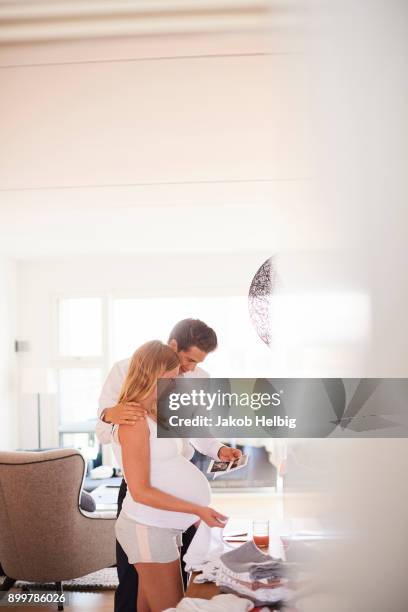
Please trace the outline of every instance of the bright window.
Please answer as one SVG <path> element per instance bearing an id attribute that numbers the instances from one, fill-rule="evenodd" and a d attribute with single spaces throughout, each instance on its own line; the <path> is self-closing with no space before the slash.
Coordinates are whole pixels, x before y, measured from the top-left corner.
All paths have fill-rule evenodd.
<path id="1" fill-rule="evenodd" d="M 270 299 L 271 346 L 267 347 L 257 335 L 249 316 L 247 296 L 122 298 L 111 298 L 110 319 L 106 318 L 108 298 L 62 298 L 58 300 L 58 355 L 56 361 L 60 430 L 73 433 L 88 432 L 97 415 L 98 398 L 109 366 L 119 360 L 130 357 L 138 346 L 149 340 L 158 339 L 166 342 L 175 323 L 184 318 L 199 318 L 215 329 L 219 342 L 218 349 L 207 357 L 203 366 L 213 377 L 349 376 L 351 367 L 355 370 L 364 362 L 371 331 L 371 306 L 368 294 L 355 292 L 312 294 L 306 292 L 294 294 L 281 291 Z M 78 424 L 74 432 L 69 427 L 72 423 Z M 110 346 L 103 339 L 110 338 Z"/>
<path id="2" fill-rule="evenodd" d="M 74 433 L 60 432 L 60 446 L 63 448 L 76 448 L 81 451 L 84 456 L 89 460 L 94 460 L 97 458 L 99 447 L 99 443 L 97 442 L 95 434 L 92 432 Z"/>
<path id="3" fill-rule="evenodd" d="M 86 357 L 101 356 L 103 351 L 103 335 L 102 331 L 103 313 L 103 302 L 101 298 L 63 298 L 58 301 L 58 354 L 62 357 Z"/>
<path id="4" fill-rule="evenodd" d="M 82 422 L 96 419 L 98 404 L 98 400 L 103 382 L 102 371 L 100 368 L 62 368 L 58 370 L 58 392 L 60 424 Z"/>
<path id="5" fill-rule="evenodd" d="M 60 442 L 62 446 L 76 445 L 89 458 L 94 459 L 98 448 L 94 432 L 100 392 L 110 365 L 119 360 L 130 357 L 139 346 L 148 340 L 159 339 L 166 342 L 175 323 L 187 317 L 202 319 L 216 331 L 219 343 L 218 349 L 207 357 L 203 366 L 213 377 L 248 377 L 315 376 L 319 377 L 346 376 L 364 362 L 371 332 L 371 305 L 369 296 L 365 293 L 351 292 L 324 293 L 317 295 L 306 292 L 294 293 L 280 291 L 269 300 L 272 345 L 268 348 L 258 336 L 249 316 L 247 296 L 187 297 L 157 297 L 145 298 L 133 297 L 59 298 L 58 303 L 58 348 L 55 363 L 57 369 Z M 252 474 L 249 479 L 254 483 L 259 476 Z M 271 478 L 269 471 L 266 480 Z"/>

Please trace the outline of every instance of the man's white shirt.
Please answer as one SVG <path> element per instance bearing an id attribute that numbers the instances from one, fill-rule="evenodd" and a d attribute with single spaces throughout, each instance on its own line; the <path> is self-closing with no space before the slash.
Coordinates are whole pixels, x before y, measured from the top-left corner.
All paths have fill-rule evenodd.
<path id="1" fill-rule="evenodd" d="M 99 400 L 98 419 L 96 426 L 96 434 L 101 444 L 110 444 L 115 441 L 112 436 L 113 432 L 113 428 L 111 424 L 104 422 L 101 417 L 105 409 L 116 406 L 122 386 L 127 374 L 131 359 L 129 358 L 118 362 L 113 366 L 103 386 Z M 194 452 L 191 445 L 201 453 L 214 459 L 218 459 L 218 452 L 223 445 L 215 438 L 192 438 L 185 442 L 191 442 L 183 453 L 190 460 Z M 209 378 L 209 374 L 197 366 L 194 371 L 185 373 L 179 376 L 190 378 Z"/>

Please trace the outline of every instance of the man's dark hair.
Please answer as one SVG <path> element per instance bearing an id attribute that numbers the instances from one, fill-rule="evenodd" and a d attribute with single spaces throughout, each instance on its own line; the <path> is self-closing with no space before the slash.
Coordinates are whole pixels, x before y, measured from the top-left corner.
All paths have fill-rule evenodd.
<path id="1" fill-rule="evenodd" d="M 189 318 L 178 322 L 170 333 L 169 342 L 173 339 L 177 341 L 177 350 L 187 350 L 194 346 L 207 353 L 214 351 L 217 347 L 217 337 L 215 331 L 200 320 Z"/>

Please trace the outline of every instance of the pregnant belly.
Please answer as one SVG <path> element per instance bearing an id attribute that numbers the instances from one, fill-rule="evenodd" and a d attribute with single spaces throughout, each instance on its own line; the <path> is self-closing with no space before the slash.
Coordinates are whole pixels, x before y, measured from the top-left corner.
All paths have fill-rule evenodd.
<path id="1" fill-rule="evenodd" d="M 211 489 L 205 476 L 192 463 L 180 455 L 169 460 L 156 463 L 151 471 L 150 480 L 152 486 L 162 491 L 186 501 L 203 506 L 208 506 L 211 498 Z M 162 510 L 134 502 L 128 493 L 122 507 L 128 515 L 141 523 L 161 527 L 168 527 L 185 530 L 199 519 L 196 515 L 170 511 Z"/>
<path id="2" fill-rule="evenodd" d="M 211 492 L 209 484 L 206 478 L 200 470 L 184 457 L 179 456 L 169 461 L 162 462 L 154 467 L 151 474 L 151 485 L 161 490 L 187 501 L 201 505 L 208 505 L 211 497 Z"/>

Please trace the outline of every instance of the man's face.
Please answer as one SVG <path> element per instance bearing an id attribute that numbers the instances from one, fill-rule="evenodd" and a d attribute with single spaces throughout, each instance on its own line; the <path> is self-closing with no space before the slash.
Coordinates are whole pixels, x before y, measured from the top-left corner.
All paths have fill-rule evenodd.
<path id="1" fill-rule="evenodd" d="M 198 364 L 204 361 L 207 355 L 207 353 L 195 346 L 193 346 L 186 350 L 177 351 L 180 361 L 180 374 L 188 372 L 193 372 Z"/>

